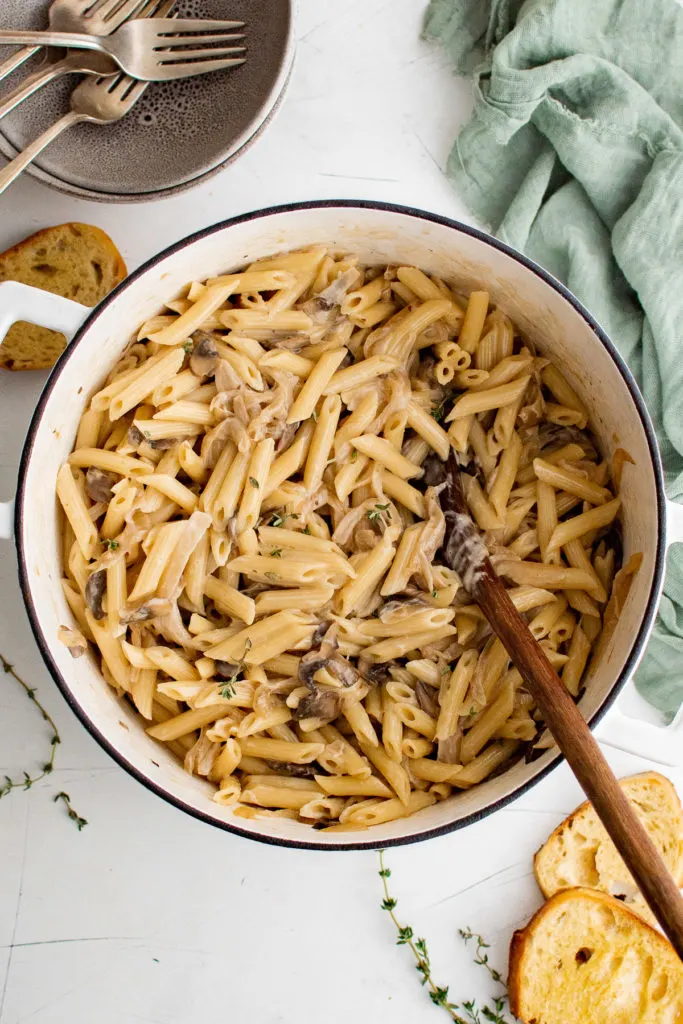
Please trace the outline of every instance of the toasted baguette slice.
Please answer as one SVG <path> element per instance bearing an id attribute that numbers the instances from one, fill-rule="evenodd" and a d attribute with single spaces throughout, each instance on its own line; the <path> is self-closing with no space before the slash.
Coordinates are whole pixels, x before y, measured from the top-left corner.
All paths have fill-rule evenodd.
<path id="1" fill-rule="evenodd" d="M 655 919 L 590 803 L 586 802 L 559 825 L 535 856 L 534 869 L 537 881 L 546 899 L 566 887 L 583 886 L 597 889 L 623 900 L 629 908 L 639 913 L 652 924 Z M 621 780 L 621 785 L 679 887 L 683 884 L 683 812 L 680 800 L 672 783 L 657 772 L 648 772 Z"/>
<path id="2" fill-rule="evenodd" d="M 683 1024 L 683 965 L 667 940 L 618 900 L 592 889 L 565 889 L 551 898 L 535 915 L 525 929 L 514 932 L 510 952 L 509 993 L 512 1012 L 525 1024 Z"/>
<path id="3" fill-rule="evenodd" d="M 97 227 L 78 223 L 71 223 L 43 229 L 0 255 L 0 281 L 12 280 L 35 286 L 92 307 L 107 295 L 126 275 L 126 266 L 119 252 L 107 234 Z M 44 369 L 52 366 L 66 345 L 62 334 L 25 322 L 17 322 L 10 329 L 0 348 L 0 366 L 12 370 Z"/>

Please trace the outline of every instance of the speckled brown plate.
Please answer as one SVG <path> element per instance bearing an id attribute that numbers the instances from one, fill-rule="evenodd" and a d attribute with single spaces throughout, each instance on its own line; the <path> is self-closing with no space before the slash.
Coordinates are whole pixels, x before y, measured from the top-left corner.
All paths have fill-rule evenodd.
<path id="1" fill-rule="evenodd" d="M 178 0 L 176 10 L 184 16 L 244 20 L 248 55 L 245 65 L 183 81 L 151 84 L 136 106 L 122 121 L 109 126 L 77 125 L 56 140 L 26 172 L 60 190 L 89 199 L 134 201 L 164 197 L 198 183 L 237 157 L 256 137 L 271 118 L 286 88 L 294 53 L 292 0 Z M 45 87 L 0 122 L 0 152 L 10 159 L 69 109 L 69 95 L 79 78 L 71 75 Z M 47 3 L 42 0 L 0 0 L 0 27 L 45 27 Z M 0 86 L 3 92 L 16 84 L 26 72 L 26 65 Z M 0 47 L 0 61 L 11 51 Z"/>

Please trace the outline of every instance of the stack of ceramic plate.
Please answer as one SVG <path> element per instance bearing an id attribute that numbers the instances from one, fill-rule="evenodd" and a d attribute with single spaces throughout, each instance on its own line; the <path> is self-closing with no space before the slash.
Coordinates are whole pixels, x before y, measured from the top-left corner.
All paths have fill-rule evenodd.
<path id="1" fill-rule="evenodd" d="M 239 67 L 179 81 L 152 84 L 131 112 L 122 121 L 108 126 L 76 125 L 48 147 L 27 172 L 42 181 L 69 194 L 107 202 L 145 200 L 164 197 L 194 185 L 227 165 L 249 146 L 268 123 L 284 94 L 294 56 L 292 0 L 178 0 L 175 10 L 182 16 L 243 20 L 246 24 L 248 60 Z M 79 76 L 66 76 L 42 89 L 0 122 L 0 152 L 10 159 L 70 109 L 69 98 Z M 45 28 L 48 0 L 2 0 L 0 7 L 0 27 Z M 1 91 L 10 90 L 41 58 L 37 57 L 2 83 Z M 8 47 L 0 47 L 0 61 L 11 52 Z"/>

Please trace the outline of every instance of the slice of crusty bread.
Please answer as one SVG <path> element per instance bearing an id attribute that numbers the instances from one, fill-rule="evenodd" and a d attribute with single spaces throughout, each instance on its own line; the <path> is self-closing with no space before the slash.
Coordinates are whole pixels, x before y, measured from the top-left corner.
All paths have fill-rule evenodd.
<path id="1" fill-rule="evenodd" d="M 626 905 L 654 924 L 654 918 L 591 804 L 586 802 L 560 824 L 535 856 L 534 867 L 536 878 L 544 896 L 549 897 L 561 889 L 576 886 L 591 887 L 623 899 Z M 675 788 L 669 780 L 655 772 L 648 772 L 623 779 L 620 783 L 678 885 L 683 885 L 683 809 Z"/>
<path id="2" fill-rule="evenodd" d="M 107 295 L 127 274 L 126 266 L 116 247 L 107 234 L 99 228 L 79 223 L 69 223 L 41 230 L 0 255 L 0 281 L 12 280 L 35 286 L 92 307 Z M 65 347 L 64 335 L 27 322 L 17 322 L 10 329 L 0 347 L 0 366 L 12 370 L 42 369 L 51 367 Z"/>
<path id="3" fill-rule="evenodd" d="M 592 889 L 576 888 L 557 893 L 535 915 L 525 929 L 514 932 L 510 952 L 509 995 L 512 1012 L 525 1024 L 683 1024 L 683 964 L 668 941 L 618 900 Z"/>

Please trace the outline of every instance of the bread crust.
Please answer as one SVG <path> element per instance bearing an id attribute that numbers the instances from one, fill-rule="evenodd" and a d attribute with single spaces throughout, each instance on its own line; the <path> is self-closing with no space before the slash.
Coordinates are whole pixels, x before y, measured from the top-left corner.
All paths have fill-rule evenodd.
<path id="1" fill-rule="evenodd" d="M 127 276 L 127 269 L 123 258 L 111 238 L 100 228 L 79 222 L 69 222 L 41 229 L 0 254 L 0 281 L 11 280 L 27 283 L 53 293 L 80 300 L 80 296 L 66 293 L 63 284 L 64 277 L 68 276 L 70 267 L 59 267 L 59 280 L 47 273 L 41 281 L 36 280 L 35 260 L 41 257 L 40 249 L 61 249 L 69 252 L 74 264 L 73 271 L 74 285 L 79 283 L 77 268 L 78 260 L 82 256 L 84 269 L 89 260 L 93 268 L 93 255 L 98 254 L 105 269 L 100 281 L 95 285 L 90 281 L 90 295 L 85 304 L 94 305 Z M 40 326 L 21 322 L 10 327 L 4 343 L 0 345 L 0 368 L 15 371 L 50 368 L 64 347 L 63 335 Z"/>
<path id="2" fill-rule="evenodd" d="M 588 814 L 595 817 L 590 802 L 585 801 L 568 816 L 555 828 L 546 841 L 535 854 L 533 863 L 534 875 L 541 891 L 546 898 L 550 898 L 557 889 L 548 884 L 549 880 L 546 865 L 548 861 L 562 846 L 564 833 L 574 828 Z M 683 821 L 683 808 L 676 789 L 668 778 L 655 771 L 648 771 L 625 778 L 619 781 L 629 796 L 629 784 L 650 781 L 664 788 L 672 805 L 676 809 L 677 819 L 676 825 L 680 830 L 680 825 Z M 679 844 L 680 854 L 678 864 L 672 869 L 678 886 L 683 885 L 683 841 Z M 605 835 L 604 842 L 610 842 Z M 599 885 L 595 887 L 604 891 Z M 647 912 L 643 911 L 646 917 Z"/>
<path id="3" fill-rule="evenodd" d="M 608 908 L 622 919 L 623 923 L 637 931 L 648 933 L 649 940 L 660 947 L 663 956 L 667 959 L 673 957 L 676 961 L 676 955 L 667 939 L 651 926 L 638 914 L 632 911 L 619 900 L 600 891 L 584 887 L 579 887 L 562 890 L 551 897 L 534 915 L 525 928 L 514 931 L 510 944 L 509 961 L 508 992 L 511 1011 L 524 1024 L 533 1024 L 534 1018 L 529 1016 L 525 1005 L 524 982 L 524 962 L 535 935 L 547 917 L 556 913 L 558 907 L 584 901 Z"/>

